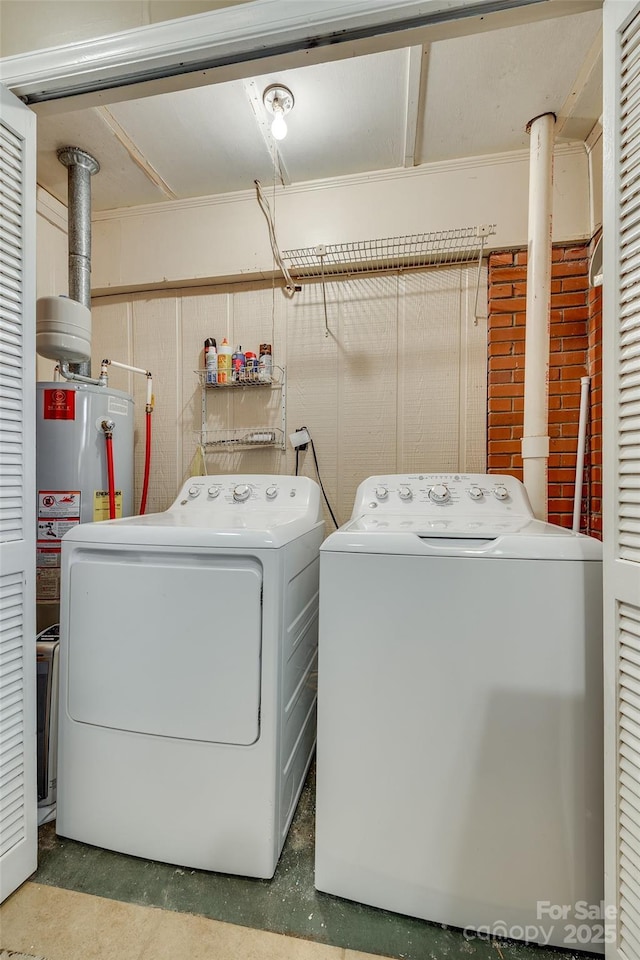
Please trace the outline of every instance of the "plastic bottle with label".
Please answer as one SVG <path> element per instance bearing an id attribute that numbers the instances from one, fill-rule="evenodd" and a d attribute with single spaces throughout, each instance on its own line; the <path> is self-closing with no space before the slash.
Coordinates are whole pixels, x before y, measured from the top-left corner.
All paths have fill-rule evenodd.
<path id="1" fill-rule="evenodd" d="M 271 344 L 262 343 L 259 348 L 258 373 L 258 379 L 260 382 L 271 383 L 273 373 L 272 350 Z"/>
<path id="2" fill-rule="evenodd" d="M 218 374 L 218 384 L 230 384 L 232 381 L 232 349 L 228 342 L 227 338 L 223 338 L 219 348 L 217 356 Z"/>
<path id="3" fill-rule="evenodd" d="M 218 358 L 216 348 L 216 341 L 211 338 L 207 349 L 205 358 L 206 372 L 205 380 L 208 385 L 216 384 L 218 381 Z"/>

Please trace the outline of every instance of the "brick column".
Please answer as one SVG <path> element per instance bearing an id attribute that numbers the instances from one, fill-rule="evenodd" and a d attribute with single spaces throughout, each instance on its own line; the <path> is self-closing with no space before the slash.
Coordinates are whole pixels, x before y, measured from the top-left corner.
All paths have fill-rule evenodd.
<path id="1" fill-rule="evenodd" d="M 588 286 L 589 244 L 554 246 L 552 266 L 549 389 L 549 434 L 551 439 L 548 477 L 549 521 L 571 528 L 572 520 L 580 394 L 580 379 L 588 373 L 594 377 L 591 409 L 590 444 L 585 461 L 584 511 L 582 529 L 596 532 L 591 497 L 595 452 L 599 451 L 601 420 L 593 399 L 602 388 L 595 369 L 599 357 L 600 337 L 597 311 L 591 305 L 592 294 Z M 522 479 L 521 439 L 523 430 L 524 352 L 527 251 L 519 250 L 489 255 L 488 387 L 488 472 L 505 472 Z"/>

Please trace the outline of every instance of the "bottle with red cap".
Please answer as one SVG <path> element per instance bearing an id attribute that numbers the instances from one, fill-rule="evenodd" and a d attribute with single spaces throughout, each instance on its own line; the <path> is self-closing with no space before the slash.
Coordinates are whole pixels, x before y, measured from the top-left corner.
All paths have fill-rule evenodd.
<path id="1" fill-rule="evenodd" d="M 245 355 L 246 361 L 245 376 L 246 382 L 255 382 L 258 378 L 258 358 L 255 352 L 250 351 L 246 351 Z"/>
<path id="2" fill-rule="evenodd" d="M 232 356 L 232 378 L 233 382 L 240 383 L 244 381 L 245 377 L 246 361 L 246 357 L 242 350 L 240 344 Z"/>

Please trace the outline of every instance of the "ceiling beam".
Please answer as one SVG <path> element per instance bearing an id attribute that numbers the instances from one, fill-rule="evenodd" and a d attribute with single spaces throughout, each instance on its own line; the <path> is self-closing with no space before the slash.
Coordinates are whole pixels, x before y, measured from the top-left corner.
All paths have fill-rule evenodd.
<path id="1" fill-rule="evenodd" d="M 572 119 L 577 103 L 596 69 L 601 69 L 602 55 L 602 28 L 600 28 L 583 62 L 576 78 L 557 116 L 554 134 L 556 138 L 561 137 L 566 124 Z"/>
<path id="2" fill-rule="evenodd" d="M 603 117 L 601 116 L 596 122 L 585 140 L 585 144 L 588 152 L 590 152 L 603 135 Z"/>
<path id="3" fill-rule="evenodd" d="M 107 107 L 99 107 L 94 110 L 125 150 L 132 161 L 167 199 L 178 199 L 178 194 L 175 193 L 138 148 L 135 143 Z"/>
<path id="4" fill-rule="evenodd" d="M 263 101 L 263 92 L 259 89 L 255 80 L 245 80 L 243 84 L 246 94 L 253 111 L 258 128 L 274 169 L 274 181 L 278 178 L 282 186 L 291 186 L 291 179 L 276 142 L 271 132 L 271 119 L 267 114 Z"/>
<path id="5" fill-rule="evenodd" d="M 254 76 L 270 72 L 448 39 L 602 8 L 602 0 L 376 0 L 256 0 L 201 14 L 0 60 L 0 81 L 41 114 L 63 112 Z"/>
<path id="6" fill-rule="evenodd" d="M 405 122 L 404 153 L 404 167 L 411 167 L 419 164 L 420 160 L 417 155 L 421 138 L 426 92 L 426 80 L 430 45 L 425 44 L 408 48 L 406 115 Z"/>

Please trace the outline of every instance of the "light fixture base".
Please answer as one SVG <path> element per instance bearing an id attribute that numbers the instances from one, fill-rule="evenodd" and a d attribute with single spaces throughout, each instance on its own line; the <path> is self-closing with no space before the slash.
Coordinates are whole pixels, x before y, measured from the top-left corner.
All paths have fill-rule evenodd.
<path id="1" fill-rule="evenodd" d="M 272 84 L 265 89 L 263 95 L 263 102 L 266 109 L 275 116 L 278 111 L 284 115 L 288 114 L 294 106 L 294 97 L 291 91 L 286 87 L 281 84 Z"/>

